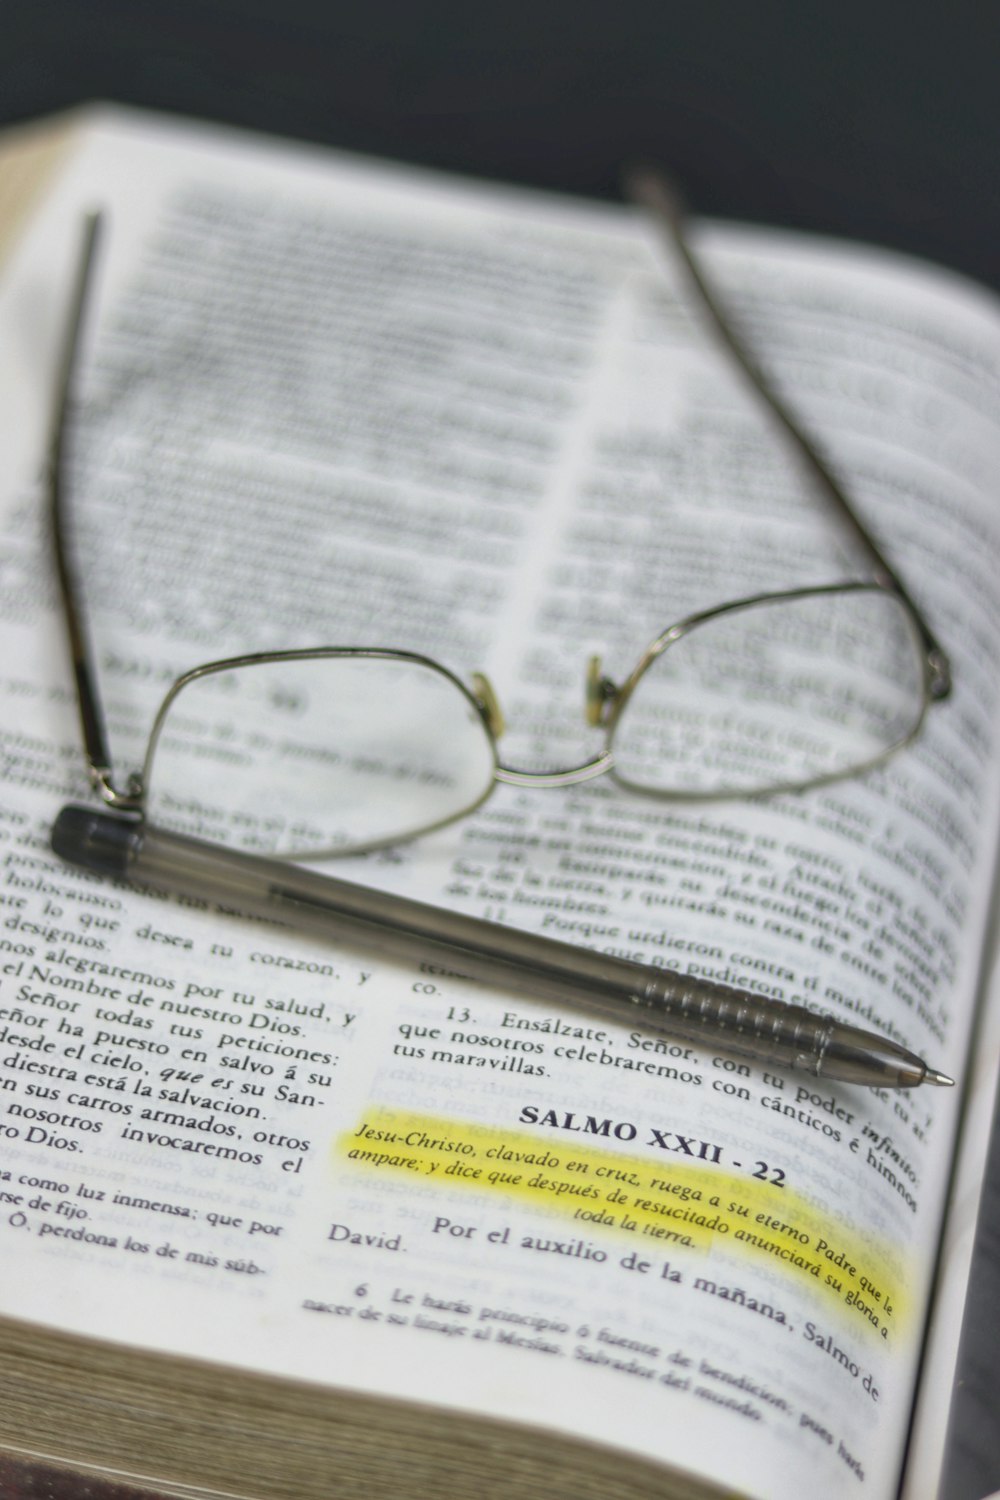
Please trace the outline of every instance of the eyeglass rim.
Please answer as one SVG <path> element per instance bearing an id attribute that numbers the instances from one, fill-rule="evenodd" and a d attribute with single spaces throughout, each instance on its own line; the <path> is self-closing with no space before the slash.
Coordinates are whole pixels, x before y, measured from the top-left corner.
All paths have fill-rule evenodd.
<path id="1" fill-rule="evenodd" d="M 156 710 L 148 737 L 142 771 L 131 780 L 129 789 L 136 802 L 136 811 L 144 812 L 153 781 L 154 760 L 163 728 L 175 702 L 185 688 L 197 681 L 227 672 L 299 661 L 354 660 L 391 661 L 429 671 L 444 679 L 459 692 L 475 715 L 490 754 L 490 773 L 479 795 L 454 812 L 419 825 L 413 831 L 364 841 L 347 846 L 269 851 L 270 857 L 322 859 L 329 857 L 371 853 L 439 830 L 472 814 L 490 797 L 498 781 L 499 761 L 496 735 L 490 721 L 489 705 L 483 701 L 449 668 L 425 654 L 402 649 L 330 646 L 286 649 L 245 653 L 200 664 L 179 675 L 171 684 Z"/>
<path id="2" fill-rule="evenodd" d="M 925 650 L 919 617 L 908 597 L 886 582 L 848 580 L 840 582 L 751 595 L 691 614 L 667 627 L 651 642 L 628 677 L 611 699 L 607 719 L 607 746 L 612 758 L 610 775 L 615 784 L 633 793 L 677 803 L 705 803 L 800 792 L 840 782 L 881 766 L 919 735 L 931 704 L 934 700 L 934 668 Z M 893 600 L 905 616 L 921 666 L 921 701 L 911 730 L 875 755 L 845 768 L 808 777 L 764 784 L 757 788 L 693 790 L 680 788 L 659 789 L 642 786 L 623 775 L 614 758 L 615 736 L 626 707 L 648 669 L 670 647 L 700 627 L 716 619 L 760 607 L 790 603 L 809 598 L 861 593 L 876 594 Z"/>

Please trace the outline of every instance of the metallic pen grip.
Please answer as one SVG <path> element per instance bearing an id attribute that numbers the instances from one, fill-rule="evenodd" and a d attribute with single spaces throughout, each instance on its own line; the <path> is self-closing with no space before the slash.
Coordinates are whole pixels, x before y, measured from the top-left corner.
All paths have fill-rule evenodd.
<path id="1" fill-rule="evenodd" d="M 642 992 L 632 997 L 637 1019 L 704 1046 L 718 1045 L 724 1040 L 724 1050 L 821 1076 L 825 1057 L 838 1027 L 832 1019 L 813 1014 L 803 1006 L 766 999 L 703 978 L 682 976 L 668 971 L 651 973 Z"/>

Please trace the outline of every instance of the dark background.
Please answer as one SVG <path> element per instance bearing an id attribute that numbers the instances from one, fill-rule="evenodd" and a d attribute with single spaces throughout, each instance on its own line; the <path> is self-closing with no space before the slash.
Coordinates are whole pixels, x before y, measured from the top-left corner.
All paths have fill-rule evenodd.
<path id="1" fill-rule="evenodd" d="M 849 234 L 926 255 L 1000 286 L 1000 200 L 996 164 L 1000 124 L 1000 4 L 995 0 L 606 0 L 325 0 L 0 0 L 0 122 L 22 120 L 99 96 L 485 175 L 612 197 L 620 162 L 642 152 L 672 164 L 701 211 Z"/>

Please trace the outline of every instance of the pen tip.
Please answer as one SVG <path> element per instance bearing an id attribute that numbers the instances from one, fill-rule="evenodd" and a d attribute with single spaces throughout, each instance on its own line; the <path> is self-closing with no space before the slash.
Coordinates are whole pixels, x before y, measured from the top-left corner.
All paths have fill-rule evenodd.
<path id="1" fill-rule="evenodd" d="M 943 1073 L 928 1067 L 925 1072 L 924 1082 L 934 1085 L 941 1086 L 954 1086 L 954 1080 Z"/>

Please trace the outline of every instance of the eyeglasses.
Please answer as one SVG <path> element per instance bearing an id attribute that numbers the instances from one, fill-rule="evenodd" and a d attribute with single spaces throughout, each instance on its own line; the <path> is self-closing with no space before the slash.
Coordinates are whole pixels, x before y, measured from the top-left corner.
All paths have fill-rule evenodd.
<path id="1" fill-rule="evenodd" d="M 79 585 L 68 546 L 64 451 L 75 368 L 94 267 L 99 218 L 87 222 L 59 379 L 49 475 L 56 561 L 72 656 L 85 752 L 92 784 L 108 806 L 139 814 L 162 827 L 255 852 L 299 859 L 362 852 L 416 837 L 474 812 L 499 782 L 524 787 L 567 787 L 606 774 L 630 793 L 689 800 L 800 790 L 875 767 L 917 735 L 929 705 L 950 693 L 949 663 L 919 610 L 817 451 L 737 339 L 687 245 L 673 192 L 657 174 L 643 171 L 631 180 L 632 196 L 652 211 L 688 270 L 691 286 L 727 348 L 796 447 L 819 497 L 842 521 L 870 563 L 872 579 L 752 596 L 677 620 L 653 640 L 623 683 L 612 683 L 594 657 L 586 675 L 585 714 L 602 741 L 594 754 L 575 766 L 542 771 L 505 764 L 497 748 L 505 726 L 494 689 L 480 672 L 464 682 L 445 666 L 410 650 L 331 648 L 250 654 L 207 663 L 177 678 L 155 716 L 142 769 L 121 785 L 115 779 Z"/>

